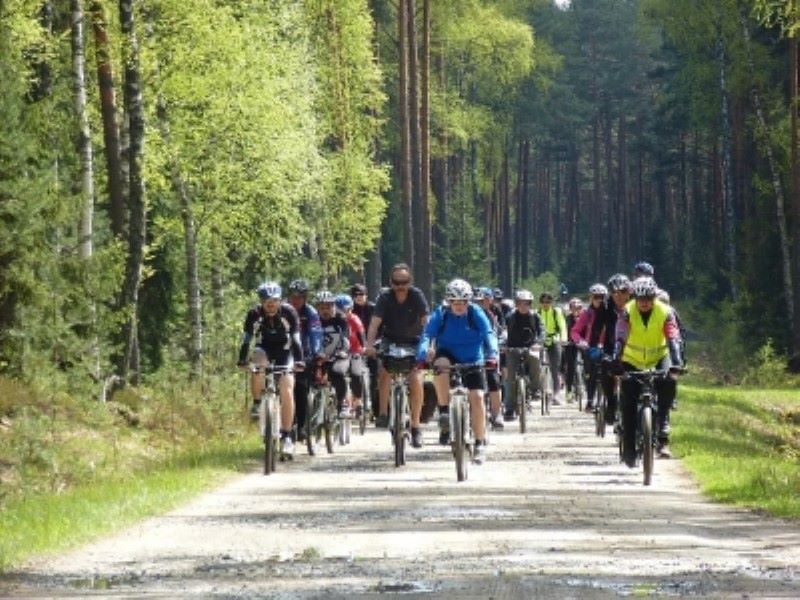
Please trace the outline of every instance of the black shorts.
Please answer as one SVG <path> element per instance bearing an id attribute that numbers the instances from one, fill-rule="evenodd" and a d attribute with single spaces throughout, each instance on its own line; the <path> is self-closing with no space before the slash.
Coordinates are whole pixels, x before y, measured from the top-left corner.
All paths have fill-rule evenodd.
<path id="1" fill-rule="evenodd" d="M 486 387 L 485 372 L 484 368 L 474 368 L 476 369 L 471 369 L 463 374 L 462 381 L 465 387 L 469 390 L 474 390 L 485 391 Z M 449 360 L 451 364 L 456 364 L 459 362 L 446 350 L 437 350 L 435 358 L 445 358 Z"/>

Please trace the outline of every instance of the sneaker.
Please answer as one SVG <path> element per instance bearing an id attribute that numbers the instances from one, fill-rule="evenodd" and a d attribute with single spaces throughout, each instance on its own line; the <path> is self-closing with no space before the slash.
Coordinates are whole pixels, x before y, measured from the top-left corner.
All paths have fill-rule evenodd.
<path id="1" fill-rule="evenodd" d="M 258 420 L 260 416 L 260 408 L 261 400 L 253 400 L 250 410 L 250 418 L 254 420 Z"/>
<path id="2" fill-rule="evenodd" d="M 489 423 L 490 423 L 492 430 L 502 430 L 504 429 L 504 425 L 502 421 L 496 415 L 491 417 L 490 418 Z"/>
<path id="3" fill-rule="evenodd" d="M 389 423 L 389 419 L 388 415 L 378 415 L 375 420 L 375 424 L 376 428 L 388 428 Z"/>
<path id="4" fill-rule="evenodd" d="M 450 420 L 449 413 L 440 413 L 438 422 L 440 431 L 449 433 L 450 427 Z"/>
<path id="5" fill-rule="evenodd" d="M 307 437 L 306 432 L 304 427 L 299 427 L 297 433 L 297 441 L 299 442 L 303 442 L 305 441 Z"/>
<path id="6" fill-rule="evenodd" d="M 291 436 L 287 436 L 282 439 L 282 447 L 281 451 L 282 455 L 288 457 L 292 457 L 294 453 L 294 444 Z"/>
<path id="7" fill-rule="evenodd" d="M 415 448 L 421 448 L 423 445 L 423 438 L 421 429 L 416 427 L 411 427 L 411 445 Z"/>
<path id="8" fill-rule="evenodd" d="M 480 465 L 484 463 L 486 458 L 486 444 L 481 441 L 476 441 L 475 444 L 472 458 L 474 463 Z"/>
<path id="9" fill-rule="evenodd" d="M 551 398 L 550 402 L 550 406 L 560 406 L 562 403 L 559 399 L 557 395 L 555 395 Z"/>
<path id="10" fill-rule="evenodd" d="M 439 443 L 444 446 L 449 445 L 451 441 L 450 436 L 450 432 L 448 431 L 440 431 L 439 436 Z"/>
<path id="11" fill-rule="evenodd" d="M 672 454 L 667 443 L 659 444 L 658 453 L 658 458 L 663 459 L 672 459 Z"/>
<path id="12" fill-rule="evenodd" d="M 505 411 L 503 415 L 503 420 L 506 422 L 511 422 L 515 420 L 515 416 L 512 410 L 512 412 Z"/>

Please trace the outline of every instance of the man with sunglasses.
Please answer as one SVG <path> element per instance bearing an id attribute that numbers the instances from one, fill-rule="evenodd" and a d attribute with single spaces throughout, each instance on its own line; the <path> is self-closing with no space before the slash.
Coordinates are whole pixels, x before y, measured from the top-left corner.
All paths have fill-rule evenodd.
<path id="1" fill-rule="evenodd" d="M 429 305 L 421 290 L 412 286 L 411 268 L 405 263 L 399 263 L 391 269 L 390 282 L 391 288 L 379 295 L 369 325 L 365 352 L 368 357 L 374 357 L 376 353 L 375 344 L 379 330 L 382 330 L 381 350 L 392 344 L 416 348 L 428 319 Z M 412 446 L 418 448 L 422 446 L 422 435 L 420 427 L 424 380 L 422 371 L 414 370 L 408 376 L 411 416 L 411 426 Z M 379 371 L 379 415 L 376 420 L 376 427 L 388 427 L 388 408 L 391 380 L 387 371 L 381 367 Z"/>

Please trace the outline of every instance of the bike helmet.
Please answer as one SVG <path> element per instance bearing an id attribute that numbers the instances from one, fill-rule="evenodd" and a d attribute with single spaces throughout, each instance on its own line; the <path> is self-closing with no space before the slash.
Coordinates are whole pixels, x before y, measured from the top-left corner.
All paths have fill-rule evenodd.
<path id="1" fill-rule="evenodd" d="M 488 287 L 479 287 L 478 290 L 478 296 L 482 299 L 493 299 L 494 296 L 492 288 Z"/>
<path id="2" fill-rule="evenodd" d="M 493 291 L 493 296 L 495 300 L 502 300 L 504 297 L 504 293 L 502 289 L 500 288 L 494 288 Z"/>
<path id="3" fill-rule="evenodd" d="M 331 291 L 325 290 L 321 290 L 316 293 L 315 300 L 315 304 L 335 304 L 335 297 Z"/>
<path id="4" fill-rule="evenodd" d="M 469 301 L 472 297 L 472 288 L 468 282 L 462 279 L 454 279 L 448 283 L 446 287 L 445 296 L 448 301 L 461 300 Z"/>
<path id="5" fill-rule="evenodd" d="M 257 290 L 258 295 L 261 300 L 276 299 L 281 299 L 282 295 L 282 288 L 277 282 L 271 281 L 267 281 L 260 285 Z"/>
<path id="6" fill-rule="evenodd" d="M 568 305 L 570 309 L 572 309 L 576 307 L 582 307 L 583 305 L 582 301 L 578 298 L 574 297 L 569 300 L 569 301 Z"/>
<path id="7" fill-rule="evenodd" d="M 353 300 L 351 296 L 347 294 L 340 294 L 336 296 L 335 301 L 337 308 L 343 311 L 347 311 L 353 307 Z"/>
<path id="8" fill-rule="evenodd" d="M 637 277 L 639 276 L 654 277 L 654 270 L 653 266 L 649 263 L 645 261 L 641 261 L 636 264 L 633 269 L 634 273 Z"/>
<path id="9" fill-rule="evenodd" d="M 553 296 L 550 292 L 544 292 L 540 295 L 539 299 L 539 303 L 548 301 L 552 302 L 553 300 Z"/>
<path id="10" fill-rule="evenodd" d="M 632 282 L 632 293 L 637 298 L 655 298 L 658 292 L 658 288 L 654 280 L 650 277 L 639 277 Z"/>
<path id="11" fill-rule="evenodd" d="M 609 293 L 607 287 L 600 283 L 594 283 L 589 289 L 589 294 L 593 296 L 598 296 L 600 295 L 605 296 Z"/>
<path id="12" fill-rule="evenodd" d="M 515 296 L 515 301 L 529 302 L 533 302 L 533 296 L 530 291 L 525 289 L 521 289 L 516 291 Z"/>
<path id="13" fill-rule="evenodd" d="M 611 292 L 619 290 L 631 290 L 631 283 L 629 279 L 625 274 L 617 273 L 610 278 L 607 282 L 608 288 Z"/>
<path id="14" fill-rule="evenodd" d="M 367 294 L 368 291 L 366 285 L 359 283 L 355 283 L 357 284 L 352 285 L 350 289 L 350 295 L 353 296 L 361 294 Z"/>
<path id="15" fill-rule="evenodd" d="M 307 280 L 301 278 L 293 280 L 289 285 L 288 289 L 289 293 L 306 295 L 309 291 L 309 284 Z"/>

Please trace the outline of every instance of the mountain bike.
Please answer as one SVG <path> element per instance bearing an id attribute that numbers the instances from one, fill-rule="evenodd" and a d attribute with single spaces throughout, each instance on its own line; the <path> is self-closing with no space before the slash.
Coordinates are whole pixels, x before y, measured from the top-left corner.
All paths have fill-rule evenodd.
<path id="1" fill-rule="evenodd" d="M 586 396 L 586 389 L 585 370 L 583 358 L 583 354 L 578 348 L 576 351 L 575 366 L 572 385 L 575 398 L 579 412 L 583 412 L 584 400 L 589 400 Z"/>
<path id="2" fill-rule="evenodd" d="M 540 351 L 540 367 L 541 389 L 541 415 L 550 415 L 550 407 L 551 401 L 555 392 L 553 388 L 553 383 L 551 371 L 551 366 L 549 362 L 549 356 L 546 345 L 542 345 Z M 553 341 L 550 343 L 557 343 Z"/>
<path id="3" fill-rule="evenodd" d="M 636 435 L 635 439 L 637 460 L 641 460 L 643 471 L 643 484 L 647 486 L 651 485 L 654 462 L 654 457 L 659 437 L 658 419 L 656 418 L 658 401 L 654 382 L 669 376 L 669 370 L 650 369 L 639 371 L 627 371 L 622 375 L 622 379 L 636 379 L 641 386 L 637 402 Z M 622 426 L 619 431 L 622 437 Z"/>
<path id="4" fill-rule="evenodd" d="M 450 373 L 449 411 L 451 438 L 451 445 L 456 467 L 457 481 L 461 482 L 467 479 L 468 473 L 468 464 L 472 457 L 474 446 L 471 423 L 471 408 L 468 389 L 463 382 L 463 376 L 467 373 L 483 369 L 483 365 L 476 363 L 460 363 L 435 369 L 435 374 Z"/>
<path id="5" fill-rule="evenodd" d="M 414 369 L 416 360 L 416 351 L 412 347 L 390 344 L 385 352 L 381 353 L 380 356 L 383 366 L 391 377 L 391 387 L 389 413 L 389 423 L 393 441 L 395 466 L 399 467 L 405 464 L 405 450 L 409 435 L 410 416 L 409 401 L 409 392 L 407 380 L 408 374 Z"/>
<path id="6" fill-rule="evenodd" d="M 329 454 L 334 453 L 334 440 L 338 437 L 340 425 L 338 417 L 337 404 L 335 391 L 329 382 L 325 373 L 325 364 L 315 366 L 317 372 L 311 384 L 308 396 L 308 402 L 306 414 L 306 441 L 308 453 L 312 456 L 316 455 L 316 448 L 324 436 L 326 449 Z"/>
<path id="7" fill-rule="evenodd" d="M 506 348 L 506 353 L 512 356 L 511 360 L 516 360 L 517 368 L 514 381 L 510 381 L 509 384 L 515 386 L 517 406 L 517 412 L 519 416 L 519 421 L 520 433 L 526 434 L 528 414 L 531 410 L 534 399 L 534 386 L 531 380 L 529 370 L 529 365 L 527 357 L 531 350 L 530 348 Z"/>
<path id="8" fill-rule="evenodd" d="M 276 460 L 279 455 L 282 461 L 292 456 L 284 457 L 281 453 L 280 428 L 280 411 L 281 403 L 276 381 L 276 377 L 291 370 L 286 367 L 276 367 L 273 363 L 263 367 L 253 365 L 251 369 L 253 373 L 265 372 L 265 385 L 261 395 L 261 401 L 259 407 L 259 431 L 264 444 L 264 474 L 268 475 L 276 470 Z"/>

